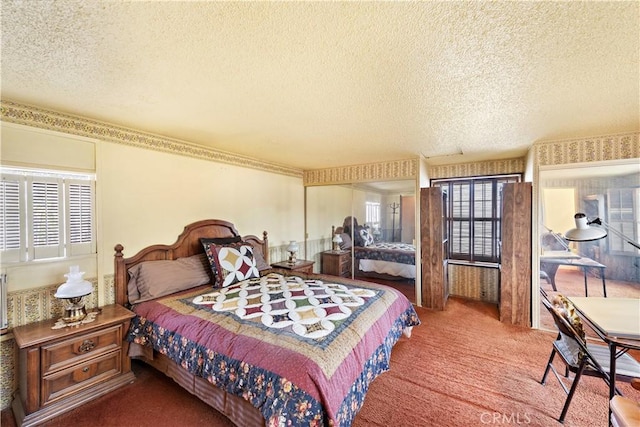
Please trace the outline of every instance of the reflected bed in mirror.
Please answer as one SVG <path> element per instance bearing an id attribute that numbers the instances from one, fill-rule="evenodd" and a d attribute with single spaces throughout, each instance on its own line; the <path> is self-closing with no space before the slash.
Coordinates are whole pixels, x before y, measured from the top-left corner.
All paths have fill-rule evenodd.
<path id="1" fill-rule="evenodd" d="M 415 212 L 416 208 L 415 185 L 412 181 L 390 181 L 392 182 L 360 184 L 357 186 L 368 193 L 365 202 L 364 224 L 353 222 L 354 227 L 358 227 L 354 232 L 354 269 L 357 277 L 370 277 L 397 280 L 407 280 L 414 281 L 416 277 L 415 245 Z"/>
<path id="2" fill-rule="evenodd" d="M 356 276 L 366 276 L 372 273 L 376 273 L 380 277 L 391 279 L 408 279 L 415 280 L 416 269 L 415 266 L 415 246 L 409 244 L 397 242 L 377 242 L 368 246 L 360 247 L 354 247 L 354 255 L 356 262 L 357 269 Z"/>
<path id="3" fill-rule="evenodd" d="M 307 238 L 306 243 L 307 259 L 315 259 L 318 272 L 327 273 L 338 271 L 342 273 L 348 273 L 351 277 L 386 284 L 403 285 L 403 293 L 415 301 L 416 262 L 415 262 L 416 180 L 393 180 L 361 183 L 306 187 L 306 216 Z M 345 218 L 356 218 L 359 226 L 367 230 L 369 242 L 366 246 L 360 242 L 362 236 L 353 233 L 354 228 L 349 220 L 345 231 Z M 327 254 L 333 251 L 333 237 L 337 233 L 341 238 L 340 248 L 344 251 L 342 254 Z M 372 253 L 376 249 L 376 254 L 365 254 L 364 250 Z M 366 265 L 369 259 L 376 265 Z M 337 262 L 341 268 L 334 268 Z M 361 267 L 360 259 L 365 261 Z M 383 246 L 375 248 L 374 244 Z M 335 259 L 339 256 L 339 262 Z"/>

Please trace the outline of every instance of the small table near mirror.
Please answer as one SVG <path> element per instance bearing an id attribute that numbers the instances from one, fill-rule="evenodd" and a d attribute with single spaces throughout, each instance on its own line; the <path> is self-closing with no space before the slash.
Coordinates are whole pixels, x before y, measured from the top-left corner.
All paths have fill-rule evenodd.
<path id="1" fill-rule="evenodd" d="M 302 260 L 298 259 L 293 263 L 286 261 L 270 264 L 275 269 L 281 269 L 300 272 L 303 273 L 309 273 L 309 274 L 313 273 L 313 269 L 314 261 Z"/>
<path id="2" fill-rule="evenodd" d="M 545 251 L 540 257 L 540 271 L 545 273 L 554 291 L 557 291 L 555 280 L 555 275 L 560 265 L 579 267 L 584 272 L 584 277 L 585 297 L 588 296 L 588 283 L 587 276 L 589 268 L 595 268 L 599 270 L 600 277 L 602 281 L 603 293 L 604 297 L 607 297 L 606 288 L 606 284 L 604 270 L 606 266 L 591 259 L 573 253 L 568 251 Z"/>
<path id="3" fill-rule="evenodd" d="M 321 270 L 322 274 L 327 274 L 337 276 L 351 278 L 352 262 L 351 251 L 345 250 L 330 250 L 322 252 L 322 261 Z"/>

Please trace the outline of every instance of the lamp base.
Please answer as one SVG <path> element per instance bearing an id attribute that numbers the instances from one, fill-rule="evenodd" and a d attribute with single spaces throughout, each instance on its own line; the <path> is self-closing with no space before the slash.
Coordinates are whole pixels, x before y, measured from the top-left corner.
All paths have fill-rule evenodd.
<path id="1" fill-rule="evenodd" d="M 290 253 L 290 256 L 288 262 L 291 265 L 295 265 L 297 261 L 295 253 Z"/>
<path id="2" fill-rule="evenodd" d="M 84 319 L 87 315 L 84 303 L 82 303 L 82 297 L 76 297 L 72 298 L 67 298 L 67 304 L 65 307 L 65 311 L 62 320 L 66 323 L 71 323 L 78 322 Z"/>

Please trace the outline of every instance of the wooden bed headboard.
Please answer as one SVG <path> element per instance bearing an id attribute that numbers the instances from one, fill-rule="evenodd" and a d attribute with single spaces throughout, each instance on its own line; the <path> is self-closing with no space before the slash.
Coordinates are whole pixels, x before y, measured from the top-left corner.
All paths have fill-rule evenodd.
<path id="1" fill-rule="evenodd" d="M 114 269 L 115 303 L 126 306 L 128 302 L 128 289 L 127 285 L 129 279 L 128 270 L 135 265 L 145 261 L 166 260 L 172 260 L 205 252 L 199 238 L 215 238 L 240 236 L 234 225 L 226 220 L 208 219 L 195 222 L 186 226 L 173 245 L 156 244 L 146 247 L 133 256 L 125 259 L 123 253 L 124 247 L 118 243 L 114 248 L 115 252 Z M 268 257 L 269 253 L 267 231 L 264 231 L 262 239 L 254 235 L 242 236 L 242 240 L 251 244 L 255 248 L 259 248 L 267 264 L 269 263 Z"/>

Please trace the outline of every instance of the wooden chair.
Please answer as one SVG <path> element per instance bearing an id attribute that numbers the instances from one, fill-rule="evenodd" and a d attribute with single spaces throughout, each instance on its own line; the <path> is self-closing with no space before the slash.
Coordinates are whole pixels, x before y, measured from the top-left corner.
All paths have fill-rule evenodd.
<path id="1" fill-rule="evenodd" d="M 610 352 L 608 346 L 601 344 L 587 343 L 583 332 L 580 319 L 576 316 L 571 317 L 568 310 L 559 308 L 551 304 L 547 299 L 543 297 L 542 302 L 551 314 L 559 331 L 558 335 L 553 344 L 553 348 L 542 379 L 540 384 L 544 384 L 550 369 L 554 374 L 567 395 L 561 414 L 558 420 L 563 423 L 573 396 L 582 375 L 600 377 L 609 385 L 609 374 Z M 625 353 L 619 357 L 616 363 L 616 381 L 630 381 L 636 377 L 640 377 L 640 364 L 633 357 Z M 553 363 L 556 353 L 565 365 L 565 372 L 563 376 L 558 373 Z M 574 373 L 572 381 L 569 372 Z M 564 382 L 570 382 L 570 389 Z M 621 395 L 619 391 L 616 387 L 616 392 Z"/>
<path id="2" fill-rule="evenodd" d="M 610 403 L 611 415 L 611 425 L 614 427 L 635 427 L 640 426 L 640 402 L 618 395 L 617 395 L 612 398 Z M 640 390 L 640 379 L 631 379 L 631 384 L 633 388 Z"/>

